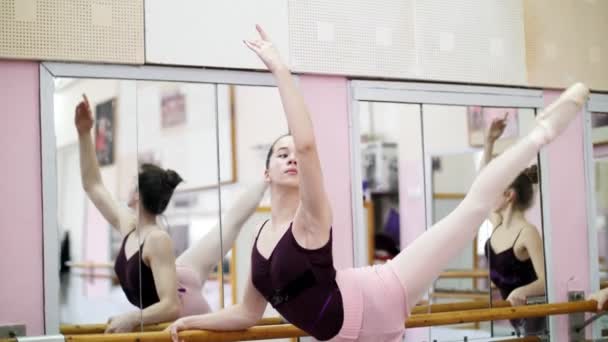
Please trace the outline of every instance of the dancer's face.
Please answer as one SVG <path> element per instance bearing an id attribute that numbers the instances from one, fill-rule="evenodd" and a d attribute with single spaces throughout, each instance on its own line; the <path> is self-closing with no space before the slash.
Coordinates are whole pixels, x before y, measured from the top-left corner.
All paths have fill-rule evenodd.
<path id="1" fill-rule="evenodd" d="M 299 187 L 299 175 L 296 158 L 295 157 L 295 149 L 293 139 L 291 136 L 285 136 L 277 141 L 274 146 L 269 162 L 268 168 L 265 172 L 266 181 L 273 185 L 292 187 Z"/>

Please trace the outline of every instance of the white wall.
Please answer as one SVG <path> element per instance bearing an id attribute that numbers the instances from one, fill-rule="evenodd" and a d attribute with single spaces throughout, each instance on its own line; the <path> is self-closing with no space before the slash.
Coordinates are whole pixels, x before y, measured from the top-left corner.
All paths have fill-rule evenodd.
<path id="1" fill-rule="evenodd" d="M 211 1 L 185 0 L 172 1 L 156 0 L 147 0 L 145 6 L 146 38 L 146 62 L 151 63 L 237 68 L 266 69 L 253 53 L 243 44 L 242 40 L 256 38 L 255 24 L 262 25 L 286 60 L 289 58 L 288 33 L 287 0 L 269 0 L 259 1 L 237 0 Z"/>
<path id="2" fill-rule="evenodd" d="M 207 186 L 213 186 L 217 184 L 217 147 L 215 95 L 214 85 L 210 84 L 177 83 L 161 82 L 146 82 L 138 81 L 137 86 L 137 114 L 138 120 L 137 145 L 138 155 L 152 153 L 160 160 L 160 165 L 164 168 L 169 168 L 178 172 L 185 181 L 178 186 L 178 190 Z M 165 128 L 161 127 L 161 99 L 163 95 L 175 91 L 185 95 L 186 107 L 186 122 L 177 126 Z"/>

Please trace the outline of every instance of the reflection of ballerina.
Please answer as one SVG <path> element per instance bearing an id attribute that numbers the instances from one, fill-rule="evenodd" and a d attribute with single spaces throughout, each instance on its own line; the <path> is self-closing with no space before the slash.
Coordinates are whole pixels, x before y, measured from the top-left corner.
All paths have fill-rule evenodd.
<path id="1" fill-rule="evenodd" d="M 484 219 L 500 200 L 501 194 L 541 148 L 562 132 L 584 103 L 588 92 L 584 86 L 577 85 L 567 91 L 538 118 L 538 124 L 531 133 L 486 166 L 473 183 L 467 195 L 455 210 L 432 227 L 386 264 L 371 267 L 353 268 L 336 271 L 333 266 L 332 251 L 332 212 L 326 192 L 310 117 L 289 71 L 264 32 L 258 27 L 261 39 L 245 44 L 258 55 L 275 77 L 291 134 L 277 139 L 269 152 L 265 174 L 271 189 L 271 221 L 260 228 L 253 248 L 251 275 L 242 301 L 234 306 L 211 314 L 181 318 L 168 327 L 174 340 L 178 339 L 177 331 L 188 329 L 239 330 L 255 325 L 269 303 L 291 323 L 319 340 L 355 341 L 401 341 L 404 333 L 404 322 L 411 309 L 447 265 L 473 238 Z"/>
<path id="2" fill-rule="evenodd" d="M 533 165 L 518 175 L 503 193 L 499 204 L 490 214 L 489 219 L 494 229 L 485 246 L 485 252 L 489 262 L 490 280 L 498 288 L 503 299 L 509 301 L 513 305 L 524 305 L 527 297 L 545 295 L 545 273 L 542 240 L 536 227 L 526 220 L 525 213 L 533 204 L 534 194 L 534 184 L 538 183 L 537 166 Z M 487 132 L 484 148 L 484 156 L 483 165 L 489 163 L 492 157 L 494 144 L 504 132 L 508 113 L 502 118 L 493 120 Z M 546 318 L 533 318 L 529 319 L 510 321 L 518 333 L 522 327 L 526 335 L 535 335 L 544 333 L 546 326 Z"/>
<path id="3" fill-rule="evenodd" d="M 103 183 L 90 134 L 93 124 L 92 116 L 87 97 L 76 108 L 75 123 L 79 136 L 81 175 L 83 185 L 87 195 L 108 222 L 123 235 L 123 242 L 115 263 L 115 271 L 125 295 L 132 304 L 142 308 L 142 311 L 134 311 L 110 318 L 106 332 L 123 332 L 132 331 L 139 323 L 147 324 L 171 321 L 181 316 L 209 312 L 210 308 L 202 295 L 203 285 L 219 260 L 221 260 L 233 244 L 241 228 L 250 215 L 254 212 L 266 188 L 265 184 L 261 182 L 246 192 L 228 212 L 223 222 L 221 239 L 219 225 L 214 226 L 206 235 L 185 251 L 176 259 L 173 253 L 173 244 L 168 234 L 157 225 L 157 219 L 165 210 L 176 187 L 182 180 L 176 172 L 162 169 L 156 165 L 142 164 L 138 174 L 138 184 L 129 201 L 129 206 L 134 212 L 121 207 L 111 196 Z M 221 255 L 220 241 L 227 247 Z"/>

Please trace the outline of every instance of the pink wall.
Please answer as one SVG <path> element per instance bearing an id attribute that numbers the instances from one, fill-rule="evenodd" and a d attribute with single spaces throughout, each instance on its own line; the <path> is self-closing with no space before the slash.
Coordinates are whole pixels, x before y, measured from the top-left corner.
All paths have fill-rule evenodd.
<path id="1" fill-rule="evenodd" d="M 333 211 L 333 247 L 334 263 L 337 269 L 353 266 L 353 227 L 351 207 L 351 173 L 348 102 L 348 82 L 346 78 L 325 76 L 302 75 L 299 84 L 313 121 L 325 182 L 326 190 L 330 199 Z"/>
<path id="2" fill-rule="evenodd" d="M 556 297 L 552 301 L 559 302 L 567 302 L 567 292 L 571 290 L 580 290 L 588 292 L 590 288 L 589 280 L 587 227 L 583 141 L 583 126 L 582 115 L 579 115 L 563 135 L 547 147 L 550 195 L 549 201 L 552 247 L 546 258 L 551 258 L 551 265 L 547 271 L 552 275 Z M 567 316 L 557 316 L 559 341 L 568 341 L 568 323 Z M 544 97 L 546 105 L 555 100 L 560 92 L 546 91 Z"/>
<path id="3" fill-rule="evenodd" d="M 0 241 L 0 250 L 2 254 L 0 261 L 0 272 L 6 281 L 0 281 L 0 323 L 25 323 L 28 335 L 39 335 L 44 333 L 43 310 L 43 300 L 42 200 L 39 106 L 39 63 L 29 62 L 0 61 L 0 100 L 3 120 L 0 126 L 0 163 L 3 167 L 0 179 L 0 192 L 3 196 L 3 201 L 0 205 L 0 227 L 2 231 Z"/>

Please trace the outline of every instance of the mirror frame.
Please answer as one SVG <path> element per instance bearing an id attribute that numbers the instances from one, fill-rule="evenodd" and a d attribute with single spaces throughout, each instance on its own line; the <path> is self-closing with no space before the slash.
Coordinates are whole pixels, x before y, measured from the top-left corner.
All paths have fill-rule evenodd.
<path id="1" fill-rule="evenodd" d="M 479 86 L 433 82 L 374 81 L 350 79 L 349 117 L 351 152 L 352 203 L 353 223 L 353 248 L 355 267 L 367 265 L 367 258 L 368 234 L 364 233 L 363 191 L 360 185 L 362 181 L 361 166 L 361 150 L 358 101 L 417 104 L 450 105 L 468 106 L 473 105 L 480 106 L 528 108 L 533 109 L 538 113 L 545 107 L 543 95 L 543 90 L 523 87 L 505 87 Z M 553 270 L 551 249 L 552 241 L 549 200 L 544 202 L 541 197 L 542 204 L 543 246 L 545 253 L 545 270 Z M 550 196 L 550 192 L 548 180 L 548 160 L 546 150 L 542 150 L 539 154 L 540 180 L 539 185 L 543 192 L 543 196 Z M 556 290 L 551 272 L 547 271 L 545 281 L 547 301 L 554 301 L 556 297 Z M 427 220 L 429 216 L 429 184 L 424 184 L 425 213 Z M 556 338 L 554 327 L 557 323 L 552 315 L 549 321 L 550 338 Z M 430 168 L 428 161 L 424 161 L 424 178 L 428 177 Z M 421 116 L 424 120 L 424 114 L 421 110 Z"/>
<path id="2" fill-rule="evenodd" d="M 592 93 L 584 109 L 583 136 L 585 180 L 587 207 L 587 227 L 589 251 L 589 273 L 590 289 L 592 293 L 599 290 L 599 282 L 600 282 L 598 270 L 599 268 L 597 234 L 596 229 L 594 224 L 596 212 L 595 183 L 595 160 L 593 150 L 592 127 L 591 116 L 593 112 L 608 112 L 608 94 Z M 601 338 L 601 330 L 598 324 L 592 324 L 592 338 Z"/>
<path id="3" fill-rule="evenodd" d="M 181 67 L 149 66 L 67 63 L 43 62 L 39 66 L 40 86 L 40 118 L 42 182 L 43 236 L 44 334 L 49 335 L 59 334 L 60 317 L 59 294 L 59 257 L 60 243 L 58 234 L 57 211 L 56 144 L 54 118 L 54 96 L 55 88 L 54 79 L 63 77 L 70 78 L 86 78 L 178 82 L 235 85 L 258 86 L 277 86 L 270 73 L 263 71 L 244 71 Z"/>

